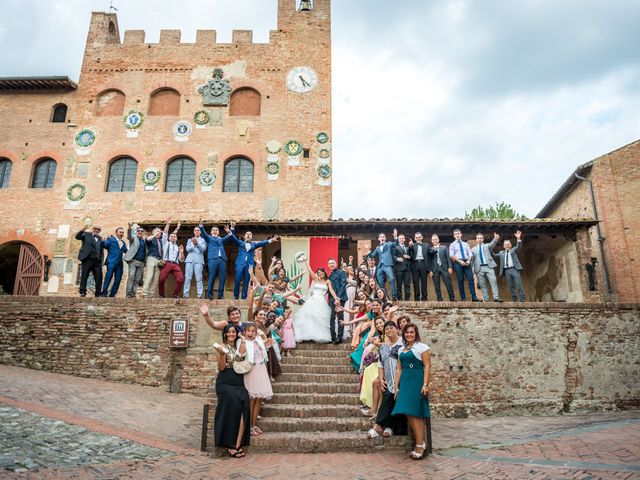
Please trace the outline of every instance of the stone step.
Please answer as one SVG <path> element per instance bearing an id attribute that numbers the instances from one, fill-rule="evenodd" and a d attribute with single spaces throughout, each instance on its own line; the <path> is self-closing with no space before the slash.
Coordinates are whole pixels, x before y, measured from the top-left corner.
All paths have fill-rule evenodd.
<path id="1" fill-rule="evenodd" d="M 283 417 L 273 418 L 265 417 L 259 421 L 260 428 L 267 432 L 313 432 L 326 431 L 349 432 L 367 431 L 373 426 L 369 419 L 359 415 L 360 416 L 347 418 L 331 417 L 299 418 L 287 418 Z"/>
<path id="2" fill-rule="evenodd" d="M 272 405 L 346 405 L 359 406 L 360 402 L 357 393 L 339 394 L 321 394 L 313 393 L 309 394 L 305 393 L 284 393 L 282 394 L 275 394 L 269 403 Z"/>
<path id="3" fill-rule="evenodd" d="M 337 345 L 331 344 L 321 344 L 310 342 L 305 342 L 301 343 L 297 343 L 296 350 L 301 351 L 305 350 L 320 351 L 347 351 L 351 350 L 350 342 L 348 343 L 343 342 Z"/>
<path id="4" fill-rule="evenodd" d="M 348 394 L 359 395 L 360 387 L 356 381 L 345 383 L 313 383 L 305 381 L 297 382 L 281 380 L 283 381 L 277 381 L 272 384 L 274 394 L 312 394 L 316 393 L 321 394 Z"/>
<path id="5" fill-rule="evenodd" d="M 251 445 L 249 449 L 254 452 L 301 453 L 316 453 L 346 451 L 357 453 L 371 453 L 382 450 L 387 451 L 409 451 L 413 446 L 410 436 L 395 436 L 385 439 L 381 437 L 374 439 L 368 439 L 365 432 L 328 432 L 299 432 L 295 434 L 280 432 L 266 432 L 259 436 L 251 437 Z"/>
<path id="6" fill-rule="evenodd" d="M 327 374 L 305 373 L 284 373 L 278 377 L 277 380 L 284 382 L 323 383 L 327 384 L 340 383 L 351 383 L 358 384 L 358 375 L 354 373 L 346 374 Z"/>
<path id="7" fill-rule="evenodd" d="M 307 365 L 291 364 L 287 362 L 282 364 L 282 372 L 285 373 L 314 374 L 348 374 L 357 375 L 352 365 Z"/>
<path id="8" fill-rule="evenodd" d="M 284 357 L 280 363 L 290 365 L 337 365 L 341 366 L 346 365 L 351 365 L 351 358 L 347 355 L 343 355 L 336 357 L 329 357 L 301 355 L 295 355 L 297 356 Z M 312 353 L 310 351 L 305 353 Z"/>
<path id="9" fill-rule="evenodd" d="M 306 418 L 329 417 L 354 418 L 363 416 L 360 411 L 358 405 L 332 405 L 328 404 L 324 405 L 308 405 L 286 404 L 275 404 L 271 402 L 263 407 L 261 415 L 265 418 Z"/>
<path id="10" fill-rule="evenodd" d="M 348 350 L 312 350 L 292 351 L 292 357 L 285 357 L 288 358 L 301 358 L 299 357 L 308 358 L 348 358 L 351 353 L 352 353 L 353 349 L 349 348 Z"/>

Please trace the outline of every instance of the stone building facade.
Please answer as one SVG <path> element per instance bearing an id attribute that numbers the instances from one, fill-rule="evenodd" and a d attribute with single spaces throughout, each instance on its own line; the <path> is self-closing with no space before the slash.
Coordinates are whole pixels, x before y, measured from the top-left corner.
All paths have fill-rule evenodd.
<path id="1" fill-rule="evenodd" d="M 278 0 L 278 25 L 267 44 L 252 43 L 252 31 L 234 31 L 231 44 L 217 43 L 214 30 L 198 30 L 195 43 L 180 43 L 180 31 L 162 30 L 158 44 L 145 43 L 145 31 L 126 31 L 121 39 L 116 13 L 92 13 L 79 83 L 61 77 L 0 78 L 0 201 L 3 220 L 0 230 L 0 256 L 12 265 L 4 270 L 28 271 L 38 255 L 48 257 L 53 281 L 43 288 L 54 294 L 75 283 L 77 268 L 75 257 L 80 245 L 72 237 L 86 223 L 100 224 L 107 235 L 117 227 L 154 218 L 203 219 L 222 222 L 232 219 L 270 220 L 275 219 L 330 220 L 332 213 L 331 162 L 331 23 L 330 0 L 314 0 L 311 9 L 300 8 L 296 0 Z M 12 290 L 12 278 L 3 281 L 5 291 Z M 21 252 L 22 245 L 30 245 L 36 250 Z"/>
<path id="2" fill-rule="evenodd" d="M 640 203 L 640 139 L 579 166 L 538 214 L 539 218 L 586 218 L 599 220 L 599 226 L 595 225 L 589 229 L 589 234 L 585 241 L 585 246 L 595 266 L 594 271 L 597 288 L 603 298 L 610 301 L 629 302 L 640 302 L 640 272 L 637 267 L 640 260 L 640 239 L 637 234 L 640 229 L 640 215 L 638 207 Z"/>

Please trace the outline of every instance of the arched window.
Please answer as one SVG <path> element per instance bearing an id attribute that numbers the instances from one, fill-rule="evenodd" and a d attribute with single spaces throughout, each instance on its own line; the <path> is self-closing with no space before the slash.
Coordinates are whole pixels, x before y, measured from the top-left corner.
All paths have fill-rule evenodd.
<path id="1" fill-rule="evenodd" d="M 179 115 L 180 105 L 180 94 L 176 90 L 168 88 L 164 88 L 158 90 L 151 94 L 149 106 L 148 115 L 153 116 L 174 116 Z"/>
<path id="2" fill-rule="evenodd" d="M 136 183 L 138 162 L 134 159 L 129 157 L 124 157 L 115 160 L 110 164 L 107 188 L 107 192 L 134 192 Z"/>
<path id="3" fill-rule="evenodd" d="M 110 89 L 104 91 L 98 95 L 97 99 L 96 112 L 96 116 L 118 116 L 123 115 L 126 97 L 122 91 L 114 89 Z"/>
<path id="4" fill-rule="evenodd" d="M 223 192 L 253 192 L 254 163 L 248 159 L 240 157 L 229 160 L 225 165 L 224 170 L 224 183 Z"/>
<path id="5" fill-rule="evenodd" d="M 56 123 L 64 123 L 66 120 L 67 110 L 67 106 L 64 104 L 58 104 L 53 107 L 52 111 L 51 122 Z"/>
<path id="6" fill-rule="evenodd" d="M 169 163 L 167 169 L 167 175 L 165 189 L 166 192 L 194 192 L 195 184 L 196 162 L 189 158 L 176 158 Z"/>
<path id="7" fill-rule="evenodd" d="M 45 158 L 38 161 L 35 165 L 31 184 L 31 188 L 52 188 L 54 182 L 57 164 L 52 158 Z"/>
<path id="8" fill-rule="evenodd" d="M 230 116 L 260 116 L 261 112 L 261 95 L 256 89 L 245 87 L 236 90 L 232 92 L 230 100 Z"/>
<path id="9" fill-rule="evenodd" d="M 12 167 L 12 162 L 8 159 L 4 158 L 0 158 L 0 189 L 8 188 L 9 181 L 11 173 Z"/>

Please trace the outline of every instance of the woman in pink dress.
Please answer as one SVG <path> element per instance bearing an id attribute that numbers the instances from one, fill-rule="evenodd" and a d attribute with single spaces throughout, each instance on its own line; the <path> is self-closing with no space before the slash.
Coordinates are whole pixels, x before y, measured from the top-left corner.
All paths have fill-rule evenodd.
<path id="1" fill-rule="evenodd" d="M 255 324 L 247 324 L 244 331 L 247 354 L 247 359 L 253 366 L 251 370 L 244 375 L 244 381 L 245 387 L 249 394 L 250 402 L 250 418 L 251 426 L 250 433 L 252 436 L 259 435 L 263 433 L 257 425 L 257 420 L 259 415 L 263 400 L 268 400 L 272 398 L 273 392 L 268 371 L 266 365 L 268 359 L 268 355 L 266 349 L 274 340 L 268 338 L 265 343 L 260 336 L 257 336 L 257 328 Z"/>
<path id="2" fill-rule="evenodd" d="M 287 309 L 284 314 L 285 320 L 283 326 L 283 346 L 282 344 L 283 352 L 283 356 L 291 356 L 290 351 L 296 348 L 295 332 L 293 324 L 293 313 L 291 309 Z"/>

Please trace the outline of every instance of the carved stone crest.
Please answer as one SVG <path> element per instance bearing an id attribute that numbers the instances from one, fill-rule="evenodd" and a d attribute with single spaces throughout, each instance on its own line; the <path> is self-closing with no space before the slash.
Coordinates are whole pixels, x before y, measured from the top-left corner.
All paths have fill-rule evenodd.
<path id="1" fill-rule="evenodd" d="M 224 71 L 220 68 L 216 68 L 213 72 L 213 79 L 209 80 L 206 84 L 199 87 L 198 91 L 203 97 L 203 106 L 224 106 L 228 105 L 231 91 L 231 87 L 228 80 L 223 80 Z"/>

